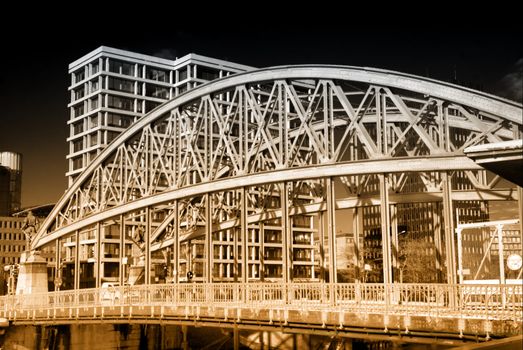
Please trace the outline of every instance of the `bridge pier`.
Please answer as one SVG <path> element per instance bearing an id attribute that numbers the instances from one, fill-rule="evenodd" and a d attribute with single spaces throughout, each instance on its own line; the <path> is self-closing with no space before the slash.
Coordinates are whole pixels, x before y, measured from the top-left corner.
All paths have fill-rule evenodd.
<path id="1" fill-rule="evenodd" d="M 16 295 L 25 294 L 45 293 L 48 292 L 47 279 L 47 261 L 41 256 L 39 251 L 26 251 L 22 253 L 17 285 L 16 290 Z"/>
<path id="2" fill-rule="evenodd" d="M 182 332 L 182 349 L 185 350 L 189 350 L 188 335 L 188 328 L 186 325 L 182 325 L 184 326 L 181 326 Z"/>
<path id="3" fill-rule="evenodd" d="M 240 344 L 239 329 L 236 327 L 234 327 L 233 332 L 233 346 L 234 350 L 239 350 L 240 346 Z"/>

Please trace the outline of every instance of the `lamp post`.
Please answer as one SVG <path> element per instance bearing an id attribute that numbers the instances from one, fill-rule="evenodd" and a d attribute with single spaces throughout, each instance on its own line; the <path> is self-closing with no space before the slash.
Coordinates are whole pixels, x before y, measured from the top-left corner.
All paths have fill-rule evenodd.
<path id="1" fill-rule="evenodd" d="M 16 292 L 16 279 L 18 274 L 18 270 L 19 268 L 18 264 L 15 264 L 11 265 L 6 265 L 4 266 L 4 270 L 5 272 L 9 272 L 9 275 L 7 283 L 8 289 L 7 294 L 10 295 L 14 295 Z"/>

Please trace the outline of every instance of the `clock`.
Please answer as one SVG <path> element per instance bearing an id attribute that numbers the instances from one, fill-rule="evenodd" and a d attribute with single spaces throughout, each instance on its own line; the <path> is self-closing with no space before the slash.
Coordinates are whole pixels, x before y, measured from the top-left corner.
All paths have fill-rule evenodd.
<path id="1" fill-rule="evenodd" d="M 509 269 L 514 270 L 519 270 L 522 266 L 522 258 L 520 255 L 516 254 L 511 254 L 507 259 L 507 265 Z"/>

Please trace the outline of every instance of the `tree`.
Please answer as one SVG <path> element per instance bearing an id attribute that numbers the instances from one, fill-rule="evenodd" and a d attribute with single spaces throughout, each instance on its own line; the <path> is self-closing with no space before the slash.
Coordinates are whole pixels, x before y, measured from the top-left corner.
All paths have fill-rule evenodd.
<path id="1" fill-rule="evenodd" d="M 422 238 L 411 238 L 407 235 L 400 239 L 398 253 L 399 283 L 429 283 L 433 282 L 437 279 L 438 273 L 435 262 L 435 249 L 434 244 Z"/>

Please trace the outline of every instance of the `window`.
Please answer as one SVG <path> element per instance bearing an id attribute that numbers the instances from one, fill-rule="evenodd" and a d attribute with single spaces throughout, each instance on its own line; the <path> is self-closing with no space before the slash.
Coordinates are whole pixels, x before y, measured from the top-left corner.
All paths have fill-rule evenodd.
<path id="1" fill-rule="evenodd" d="M 80 104 L 74 107 L 73 106 L 73 111 L 74 117 L 77 117 L 83 114 L 84 112 L 84 107 L 83 103 L 80 103 Z"/>
<path id="2" fill-rule="evenodd" d="M 105 262 L 104 265 L 104 277 L 118 277 L 119 275 L 119 263 L 115 262 Z"/>
<path id="3" fill-rule="evenodd" d="M 91 110 L 97 109 L 98 107 L 98 98 L 93 98 L 95 99 L 91 99 L 90 102 L 91 106 Z"/>
<path id="4" fill-rule="evenodd" d="M 97 62 L 93 63 L 92 64 L 92 73 L 93 75 L 97 73 L 98 73 L 99 69 L 99 63 Z"/>
<path id="5" fill-rule="evenodd" d="M 73 124 L 73 134 L 76 135 L 81 133 L 82 131 L 83 133 L 83 121 L 80 121 L 80 122 Z"/>
<path id="6" fill-rule="evenodd" d="M 73 83 L 77 83 L 85 79 L 85 73 L 84 68 L 82 68 L 77 71 L 73 73 L 74 80 Z"/>
<path id="7" fill-rule="evenodd" d="M 81 150 L 82 150 L 83 146 L 83 141 L 84 140 L 81 139 L 73 141 L 73 152 L 77 152 Z"/>
<path id="8" fill-rule="evenodd" d="M 158 106 L 160 105 L 160 103 L 149 101 L 145 101 L 145 113 L 146 113 L 152 110 Z"/>
<path id="9" fill-rule="evenodd" d="M 188 74 L 187 67 L 185 67 L 179 70 L 179 78 L 178 80 L 179 82 L 184 80 L 188 78 Z"/>
<path id="10" fill-rule="evenodd" d="M 180 85 L 178 89 L 179 92 L 177 93 L 181 94 L 187 91 L 188 89 L 187 84 L 182 84 L 184 85 Z"/>
<path id="11" fill-rule="evenodd" d="M 90 119 L 90 127 L 93 128 L 97 126 L 98 126 L 98 117 L 96 114 L 95 116 L 91 116 Z"/>
<path id="12" fill-rule="evenodd" d="M 129 63 L 110 59 L 109 64 L 109 71 L 112 72 L 125 75 L 134 76 L 134 64 Z"/>
<path id="13" fill-rule="evenodd" d="M 81 156 L 79 157 L 73 158 L 72 162 L 73 166 L 73 170 L 75 170 L 79 169 L 83 167 L 82 157 Z"/>
<path id="14" fill-rule="evenodd" d="M 133 107 L 134 103 L 133 99 L 123 97 L 115 96 L 108 96 L 108 107 L 113 108 L 131 111 L 133 111 Z"/>
<path id="15" fill-rule="evenodd" d="M 98 140 L 98 136 L 97 132 L 94 132 L 96 133 L 90 134 L 90 146 L 94 146 L 97 145 Z"/>
<path id="16" fill-rule="evenodd" d="M 118 132 L 111 131 L 107 131 L 107 135 L 106 142 L 108 144 L 114 140 L 119 134 Z"/>
<path id="17" fill-rule="evenodd" d="M 104 253 L 105 257 L 118 257 L 119 255 L 119 244 L 111 243 L 105 243 L 104 246 Z"/>
<path id="18" fill-rule="evenodd" d="M 91 92 L 94 92 L 98 90 L 100 85 L 98 80 L 93 80 L 91 83 Z"/>
<path id="19" fill-rule="evenodd" d="M 115 78 L 113 77 L 109 77 L 109 84 L 108 82 L 109 87 L 108 88 L 112 90 L 121 91 L 131 93 L 135 92 L 134 91 L 134 82 L 129 80 Z"/>
<path id="20" fill-rule="evenodd" d="M 113 113 L 108 113 L 107 116 L 107 126 L 112 126 L 126 128 L 130 126 L 132 122 L 132 117 L 130 116 L 121 115 Z"/>
<path id="21" fill-rule="evenodd" d="M 155 98 L 168 99 L 169 97 L 169 89 L 165 87 L 150 84 L 146 84 L 146 96 L 155 97 Z"/>
<path id="22" fill-rule="evenodd" d="M 170 72 L 159 69 L 148 67 L 146 67 L 146 79 L 154 80 L 164 82 L 169 82 L 169 73 Z"/>
<path id="23" fill-rule="evenodd" d="M 75 100 L 77 100 L 83 97 L 84 97 L 85 93 L 84 87 L 83 86 L 79 88 L 75 90 L 74 89 L 74 94 Z"/>
<path id="24" fill-rule="evenodd" d="M 218 78 L 219 76 L 219 71 L 210 68 L 199 66 L 197 69 L 197 78 L 205 80 L 213 80 Z"/>

